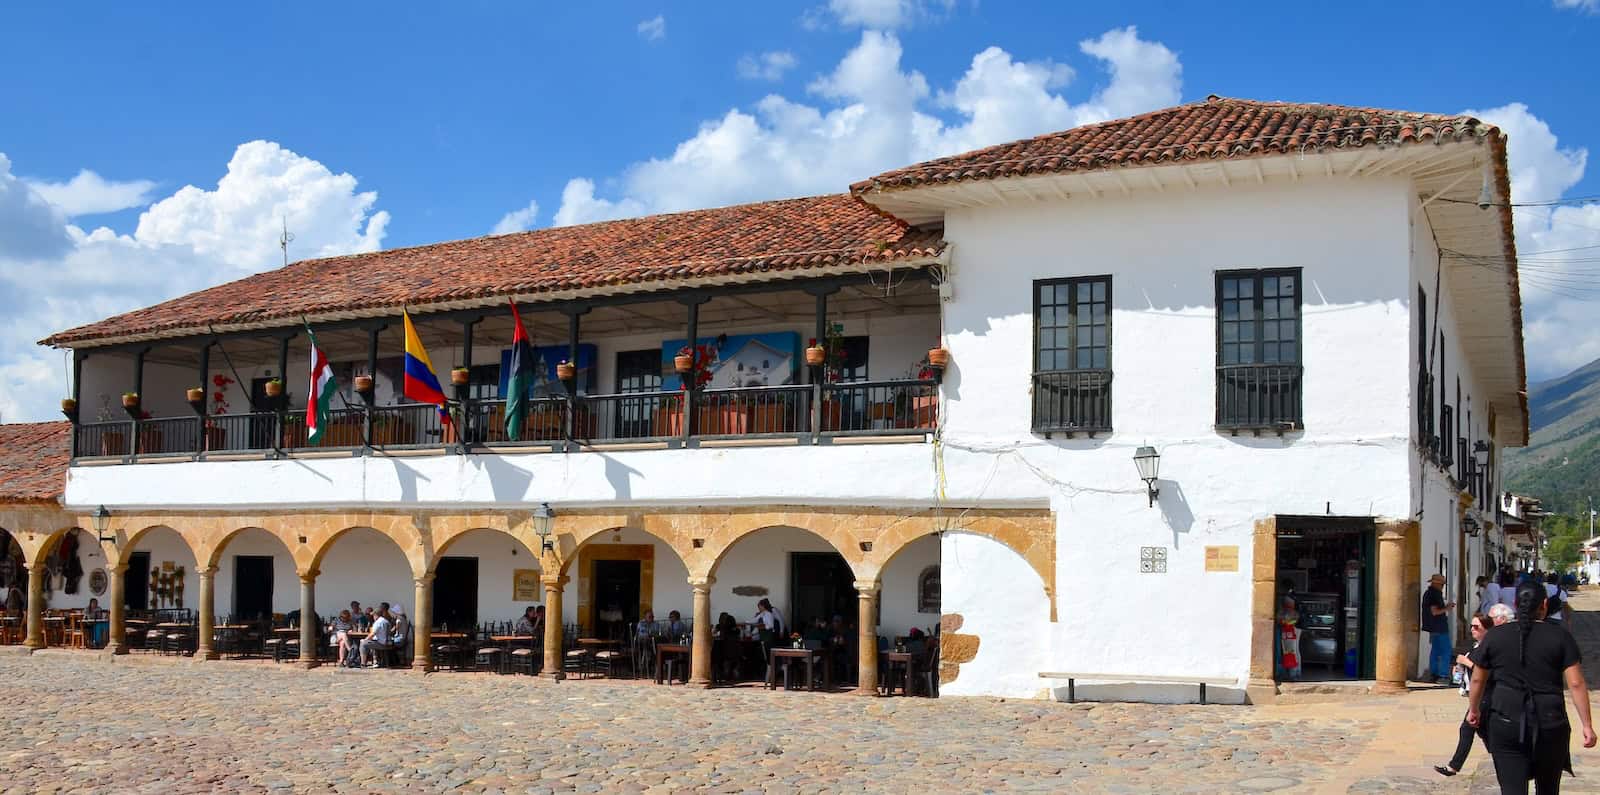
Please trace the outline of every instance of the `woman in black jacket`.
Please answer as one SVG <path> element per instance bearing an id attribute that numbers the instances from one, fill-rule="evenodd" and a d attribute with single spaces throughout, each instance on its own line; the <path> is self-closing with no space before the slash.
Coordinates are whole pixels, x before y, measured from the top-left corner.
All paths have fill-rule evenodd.
<path id="1" fill-rule="evenodd" d="M 1546 606 L 1546 593 L 1542 583 L 1530 582 L 1518 586 L 1515 595 L 1516 621 L 1492 628 L 1469 656 L 1475 666 L 1466 721 L 1477 727 L 1487 720 L 1487 746 L 1492 756 L 1502 794 L 1527 794 L 1529 780 L 1534 781 L 1539 795 L 1559 793 L 1561 771 L 1571 772 L 1570 730 L 1562 694 L 1563 686 L 1570 692 L 1581 723 L 1584 748 L 1596 746 L 1587 687 L 1580 665 L 1581 655 L 1570 633 L 1542 621 Z M 1488 679 L 1494 679 L 1493 696 L 1486 713 L 1481 703 Z"/>

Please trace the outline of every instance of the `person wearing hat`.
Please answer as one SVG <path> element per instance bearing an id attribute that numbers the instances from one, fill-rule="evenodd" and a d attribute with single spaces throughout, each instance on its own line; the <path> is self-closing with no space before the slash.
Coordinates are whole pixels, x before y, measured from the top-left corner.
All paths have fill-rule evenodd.
<path id="1" fill-rule="evenodd" d="M 1450 680 L 1453 651 L 1449 633 L 1449 613 L 1455 603 L 1446 601 L 1442 590 L 1446 581 L 1444 575 L 1436 573 L 1430 577 L 1429 584 L 1422 597 L 1421 628 L 1430 635 L 1430 648 L 1429 661 L 1430 673 L 1439 684 L 1450 684 Z"/>

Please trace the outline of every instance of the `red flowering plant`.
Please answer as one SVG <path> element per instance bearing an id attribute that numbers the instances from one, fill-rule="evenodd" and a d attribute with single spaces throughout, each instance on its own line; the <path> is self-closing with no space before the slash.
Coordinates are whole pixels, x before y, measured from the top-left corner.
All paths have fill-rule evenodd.
<path id="1" fill-rule="evenodd" d="M 696 390 L 703 389 L 710 382 L 712 375 L 709 365 L 715 358 L 715 353 L 712 347 L 708 345 L 685 345 L 677 352 L 676 356 L 691 356 L 693 364 L 689 373 L 680 374 L 680 390 L 687 389 L 692 381 L 693 386 Z"/>
<path id="2" fill-rule="evenodd" d="M 843 326 L 839 322 L 827 325 L 825 337 L 821 344 L 825 352 L 823 366 L 823 380 L 828 383 L 834 383 L 840 381 L 846 362 L 846 352 L 844 348 Z M 809 338 L 808 347 L 815 347 L 819 344 L 817 338 Z"/>
<path id="3" fill-rule="evenodd" d="M 224 374 L 219 373 L 212 376 L 212 382 L 213 390 L 211 394 L 212 407 L 208 414 L 212 416 L 226 414 L 230 407 L 227 397 L 227 388 L 237 382 Z M 214 423 L 208 418 L 206 427 L 214 427 Z"/>

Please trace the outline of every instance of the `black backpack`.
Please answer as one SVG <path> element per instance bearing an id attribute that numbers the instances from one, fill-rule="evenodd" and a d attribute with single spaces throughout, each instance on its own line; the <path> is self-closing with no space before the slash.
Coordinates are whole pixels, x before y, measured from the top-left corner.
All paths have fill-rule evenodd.
<path id="1" fill-rule="evenodd" d="M 1546 612 L 1547 617 L 1552 616 L 1562 611 L 1563 605 L 1562 593 L 1558 586 L 1555 593 L 1550 595 L 1547 599 Z"/>

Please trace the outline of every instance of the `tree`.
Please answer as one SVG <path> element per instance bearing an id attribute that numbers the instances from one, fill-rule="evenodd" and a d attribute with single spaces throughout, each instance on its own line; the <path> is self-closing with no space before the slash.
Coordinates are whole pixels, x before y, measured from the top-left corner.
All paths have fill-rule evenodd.
<path id="1" fill-rule="evenodd" d="M 1581 558 L 1580 547 L 1586 539 L 1587 524 L 1576 517 L 1563 514 L 1547 517 L 1543 524 L 1543 532 L 1546 539 L 1544 551 L 1544 559 L 1547 570 L 1560 572 L 1568 570 L 1577 564 Z"/>

